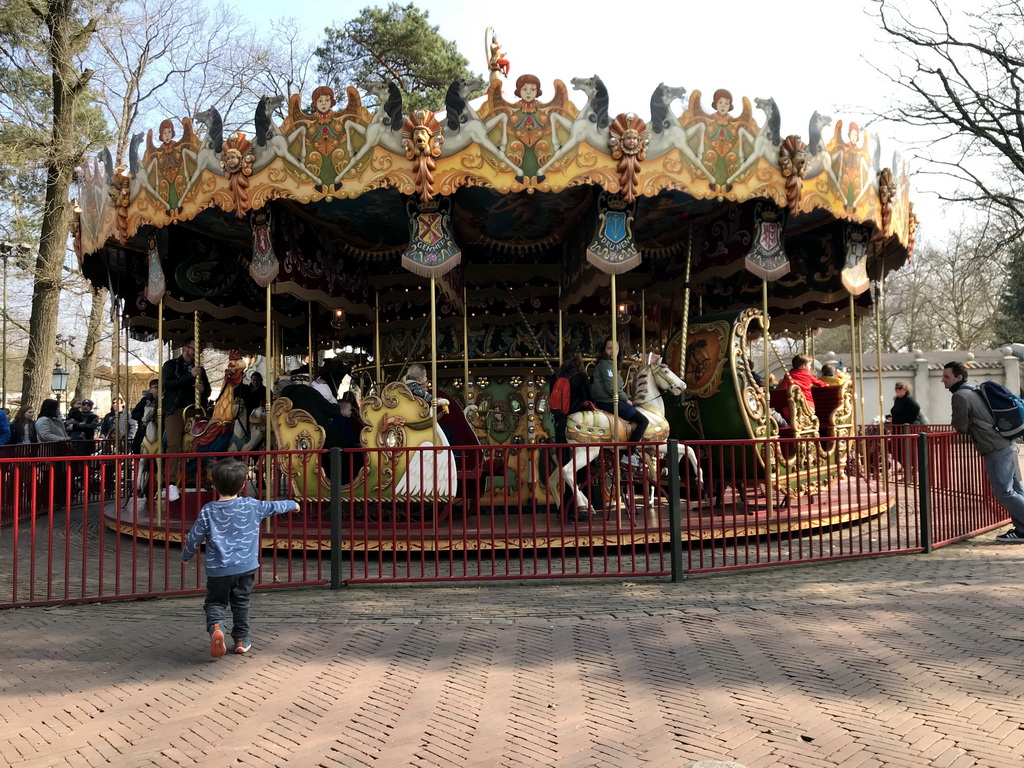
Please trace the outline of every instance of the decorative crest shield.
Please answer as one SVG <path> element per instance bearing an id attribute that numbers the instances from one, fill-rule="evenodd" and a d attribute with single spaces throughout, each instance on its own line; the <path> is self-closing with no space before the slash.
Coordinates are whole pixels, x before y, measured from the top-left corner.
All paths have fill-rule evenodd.
<path id="1" fill-rule="evenodd" d="M 146 299 L 153 304 L 158 304 L 166 293 L 166 281 L 162 266 L 156 235 L 151 235 L 149 239 L 148 258 L 148 276 L 146 288 Z"/>
<path id="2" fill-rule="evenodd" d="M 869 236 L 866 228 L 851 224 L 847 226 L 845 242 L 845 257 L 844 266 L 841 275 L 843 285 L 852 295 L 857 296 L 865 292 L 870 286 L 870 281 L 867 274 L 866 267 Z"/>
<path id="3" fill-rule="evenodd" d="M 253 255 L 250 264 L 250 275 L 256 284 L 263 288 L 265 288 L 276 279 L 279 272 L 280 264 L 274 251 L 271 236 L 269 213 L 260 211 L 253 214 L 252 222 L 253 240 Z"/>
<path id="4" fill-rule="evenodd" d="M 635 212 L 635 205 L 627 203 L 622 197 L 602 192 L 598 200 L 599 220 L 596 233 L 587 250 L 587 260 L 603 272 L 610 274 L 622 274 L 639 265 L 641 261 L 641 256 L 634 242 L 632 231 L 632 224 Z"/>
<path id="5" fill-rule="evenodd" d="M 755 222 L 754 243 L 745 260 L 745 266 L 749 271 L 765 280 L 776 280 L 790 272 L 790 265 L 783 246 L 783 237 L 784 211 L 768 203 L 760 203 L 754 209 Z"/>
<path id="6" fill-rule="evenodd" d="M 436 278 L 446 273 L 461 262 L 461 251 L 451 235 L 450 226 L 451 201 L 447 198 L 435 198 L 427 202 L 418 202 L 411 199 L 407 204 L 407 210 L 409 215 L 410 243 L 402 258 L 402 266 L 419 276 Z"/>

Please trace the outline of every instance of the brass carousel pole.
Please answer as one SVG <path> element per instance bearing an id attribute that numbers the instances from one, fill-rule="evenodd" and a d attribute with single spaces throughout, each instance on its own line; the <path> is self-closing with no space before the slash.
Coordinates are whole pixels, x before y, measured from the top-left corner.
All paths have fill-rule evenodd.
<path id="1" fill-rule="evenodd" d="M 120 348 L 120 331 L 119 314 L 117 310 L 117 298 L 111 293 L 111 301 L 113 318 L 112 353 L 114 364 L 111 404 L 111 411 L 114 412 L 113 405 L 121 389 Z M 114 454 L 120 453 L 120 420 L 119 415 L 114 418 L 113 428 L 114 440 Z M 124 411 L 124 403 L 121 410 Z M 126 417 L 126 428 L 127 426 L 127 415 Z"/>
<path id="2" fill-rule="evenodd" d="M 772 515 L 774 504 L 773 447 L 770 441 L 770 425 L 772 421 L 770 402 L 770 390 L 768 385 L 770 332 L 770 319 L 768 301 L 768 280 L 763 278 L 762 284 L 763 318 L 762 328 L 763 362 L 764 367 L 763 390 L 765 408 L 764 455 L 764 462 L 766 477 L 766 513 L 770 519 Z"/>
<path id="3" fill-rule="evenodd" d="M 199 315 L 198 311 L 194 311 L 193 324 L 194 355 L 194 361 L 193 365 L 197 366 L 201 366 L 199 322 Z M 197 412 L 200 406 L 201 394 L 201 387 L 194 387 L 194 404 Z M 200 384 L 201 379 L 195 383 Z"/>
<path id="4" fill-rule="evenodd" d="M 646 326 L 646 292 L 644 288 L 641 292 L 641 319 L 640 323 L 641 327 L 641 357 L 642 365 L 647 365 L 647 359 Z"/>
<path id="5" fill-rule="evenodd" d="M 882 359 L 881 336 L 881 314 L 884 300 L 883 291 L 884 291 L 882 277 L 880 276 L 875 285 L 875 303 L 874 307 L 876 342 L 876 357 L 877 379 L 879 414 L 879 435 L 883 434 L 885 425 L 884 408 L 884 396 L 882 388 Z M 883 476 L 883 481 L 887 486 L 888 480 L 888 445 L 887 441 L 882 441 L 881 447 Z"/>
<path id="6" fill-rule="evenodd" d="M 853 395 L 853 414 L 854 435 L 858 435 L 860 410 L 858 403 L 859 391 L 859 385 L 857 379 L 857 374 L 858 368 L 856 356 L 857 346 L 857 341 L 855 307 L 855 296 L 851 293 L 849 298 L 851 335 L 851 384 L 854 390 Z M 863 456 L 863 443 L 856 442 L 858 456 Z"/>
<path id="7" fill-rule="evenodd" d="M 559 370 L 564 363 L 564 335 L 563 316 L 561 302 L 561 286 L 559 286 L 558 299 L 558 324 L 557 328 L 558 336 L 558 350 Z"/>
<path id="8" fill-rule="evenodd" d="M 613 410 L 611 422 L 617 433 L 620 420 L 618 411 L 620 379 L 618 367 L 617 304 L 617 285 L 616 274 L 612 271 L 610 288 L 611 294 L 611 336 L 613 343 L 613 356 L 612 360 L 613 380 L 612 385 L 613 393 L 612 398 Z M 619 462 L 621 446 L 615 446 L 615 461 Z"/>
<path id="9" fill-rule="evenodd" d="M 680 365 L 679 376 L 685 380 L 689 309 L 691 294 L 692 243 L 692 223 L 688 230 L 685 278 L 684 297 L 682 315 L 682 324 L 680 354 Z"/>
<path id="10" fill-rule="evenodd" d="M 164 385 L 162 373 L 163 365 L 164 340 L 163 335 L 163 317 L 164 303 L 162 295 L 158 304 L 157 330 L 158 334 L 158 363 L 159 377 L 157 401 L 157 455 L 164 453 L 163 438 L 164 430 L 163 417 L 164 419 L 163 407 Z M 163 502 L 163 461 L 155 461 L 156 469 L 156 498 L 157 504 L 155 524 L 159 526 L 162 520 Z"/>
<path id="11" fill-rule="evenodd" d="M 468 333 L 468 292 L 465 284 L 463 287 L 463 346 L 464 390 L 464 403 L 467 407 L 470 401 L 469 398 L 470 385 L 469 372 L 469 351 L 468 346 L 469 342 Z"/>
<path id="12" fill-rule="evenodd" d="M 310 300 L 307 305 L 307 339 L 310 379 L 311 383 L 313 379 L 313 372 L 315 367 L 318 362 L 318 354 L 314 357 L 313 332 L 313 304 Z"/>
<path id="13" fill-rule="evenodd" d="M 382 386 L 382 372 L 381 351 L 380 328 L 380 309 L 379 290 L 375 292 L 375 340 L 374 355 L 376 366 L 376 370 L 375 391 L 379 392 Z"/>
<path id="14" fill-rule="evenodd" d="M 433 434 L 437 435 L 438 409 L 437 350 L 436 344 L 437 338 L 436 311 L 436 277 L 430 276 L 430 322 L 431 348 L 433 352 L 431 356 L 431 377 L 432 399 L 434 406 L 432 410 Z"/>
<path id="15" fill-rule="evenodd" d="M 264 419 L 265 423 L 265 432 L 264 449 L 268 451 L 272 449 L 272 420 L 270 416 L 271 399 L 273 382 L 272 316 L 272 283 L 268 282 L 265 291 L 265 309 L 266 313 L 265 346 L 266 361 L 265 392 L 266 406 Z M 273 498 L 272 490 L 273 458 L 268 454 L 265 464 L 265 480 L 266 498 Z"/>

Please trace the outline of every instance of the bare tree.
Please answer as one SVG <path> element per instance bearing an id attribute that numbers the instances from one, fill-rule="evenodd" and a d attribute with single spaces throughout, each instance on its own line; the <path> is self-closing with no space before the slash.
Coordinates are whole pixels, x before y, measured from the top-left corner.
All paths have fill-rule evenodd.
<path id="1" fill-rule="evenodd" d="M 960 183 L 954 192 L 937 191 L 944 200 L 982 205 L 1012 219 L 1011 238 L 1024 232 L 1024 86 L 1024 3 L 1020 0 L 983 0 L 979 3 L 948 6 L 939 0 L 876 0 L 880 26 L 893 41 L 902 65 L 889 77 L 912 98 L 899 100 L 885 117 L 927 131 L 930 150 L 923 153 L 928 165 L 919 173 L 953 177 Z"/>

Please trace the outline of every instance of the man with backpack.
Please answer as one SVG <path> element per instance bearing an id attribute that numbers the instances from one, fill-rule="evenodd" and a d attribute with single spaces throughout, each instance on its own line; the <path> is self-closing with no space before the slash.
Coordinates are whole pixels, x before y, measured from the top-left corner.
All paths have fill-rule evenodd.
<path id="1" fill-rule="evenodd" d="M 1021 481 L 1017 458 L 1018 449 L 1015 440 L 1004 436 L 996 429 L 996 421 L 981 393 L 967 382 L 967 370 L 962 363 L 951 362 L 944 365 L 942 383 L 952 394 L 952 425 L 956 431 L 969 435 L 979 452 L 983 457 L 985 470 L 997 501 L 1009 512 L 1014 528 L 995 537 L 998 543 L 1024 543 L 1024 485 Z"/>

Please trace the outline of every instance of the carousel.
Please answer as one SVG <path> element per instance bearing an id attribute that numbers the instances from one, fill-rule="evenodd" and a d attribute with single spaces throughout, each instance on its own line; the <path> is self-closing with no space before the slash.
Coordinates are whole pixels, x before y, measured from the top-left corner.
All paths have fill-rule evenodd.
<path id="1" fill-rule="evenodd" d="M 429 525 L 429 547 L 456 546 L 444 532 L 510 509 L 533 516 L 534 543 L 493 536 L 477 546 L 504 547 L 576 542 L 580 531 L 566 529 L 564 508 L 584 505 L 592 492 L 576 475 L 586 465 L 616 466 L 603 444 L 625 441 L 632 425 L 599 410 L 569 415 L 566 450 L 552 450 L 555 432 L 549 401 L 551 381 L 571 350 L 591 364 L 607 338 L 616 339 L 624 356 L 614 375 L 651 422 L 643 438 L 644 475 L 659 493 L 635 497 L 646 509 L 648 538 L 669 537 L 664 474 L 658 470 L 667 437 L 682 440 L 687 482 L 717 486 L 682 499 L 692 517 L 715 495 L 768 497 L 732 529 L 733 535 L 785 526 L 820 526 L 877 514 L 892 504 L 885 497 L 785 518 L 778 510 L 847 478 L 857 408 L 849 382 L 828 388 L 808 404 L 799 389 L 766 391 L 755 372 L 770 366 L 750 355 L 751 341 L 782 334 L 809 338 L 817 328 L 864 323 L 878 298 L 870 289 L 911 256 L 916 228 L 905 165 L 884 160 L 878 138 L 818 111 L 807 117 L 806 133 L 784 135 L 776 101 L 658 84 L 635 112 L 610 115 L 608 92 L 599 75 L 550 80 L 514 71 L 496 43 L 489 44 L 489 79 L 456 79 L 435 111 L 404 112 L 398 86 L 387 81 L 260 98 L 247 131 L 227 133 L 217 105 L 132 137 L 127 168 L 115 167 L 108 151 L 84 164 L 74 237 L 82 271 L 95 285 L 111 289 L 124 342 L 195 338 L 197 350 L 233 351 L 217 403 L 187 413 L 183 451 L 275 450 L 291 457 L 263 472 L 269 493 L 294 496 L 314 509 L 279 547 L 322 546 L 330 530 L 326 502 L 340 497 L 347 521 L 373 518 L 380 528 Z M 174 502 L 140 489 L 132 510 L 114 504 L 105 513 L 109 528 L 177 539 L 207 498 L 199 458 L 191 487 Z M 319 374 L 336 385 L 347 373 L 358 398 L 356 445 L 339 439 L 331 408 L 307 382 Z M 626 480 L 602 484 L 594 520 L 621 511 Z M 322 448 L 341 445 L 361 456 L 344 478 L 334 477 Z M 161 454 L 167 435 L 160 407 L 153 406 L 143 450 Z M 260 355 L 265 390 L 257 403 L 235 395 Z M 404 377 L 415 363 L 425 366 L 434 397 L 418 397 Z M 724 472 L 709 443 L 739 440 Z M 308 376 L 289 379 L 288 355 L 309 357 Z M 167 483 L 156 460 L 149 490 Z M 786 427 L 771 416 L 782 408 L 790 415 Z"/>

